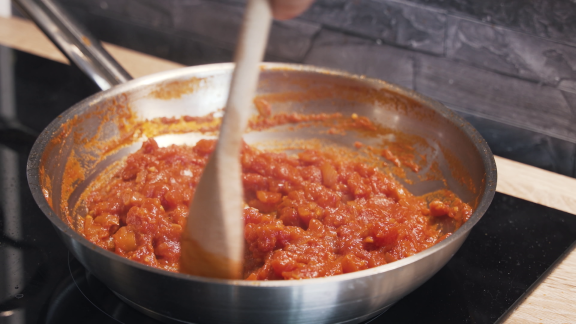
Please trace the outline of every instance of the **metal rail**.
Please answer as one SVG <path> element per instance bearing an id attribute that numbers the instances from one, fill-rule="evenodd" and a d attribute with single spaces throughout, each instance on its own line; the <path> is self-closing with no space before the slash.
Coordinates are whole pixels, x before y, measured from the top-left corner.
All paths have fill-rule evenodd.
<path id="1" fill-rule="evenodd" d="M 132 79 L 129 73 L 124 70 L 101 45 L 99 41 L 73 19 L 62 7 L 52 0 L 12 0 L 19 9 L 33 20 L 36 24 L 51 40 L 73 64 L 77 66 L 87 75 L 103 90 L 109 89 L 115 85 L 123 83 Z"/>

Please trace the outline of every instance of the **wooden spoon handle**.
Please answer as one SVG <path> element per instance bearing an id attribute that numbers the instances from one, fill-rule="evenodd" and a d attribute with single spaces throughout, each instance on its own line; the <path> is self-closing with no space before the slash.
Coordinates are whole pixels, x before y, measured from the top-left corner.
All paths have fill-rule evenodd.
<path id="1" fill-rule="evenodd" d="M 256 91 L 259 74 L 259 65 L 263 58 L 272 18 L 270 5 L 268 0 L 249 0 L 238 42 L 235 54 L 235 60 L 236 66 L 232 78 L 225 114 L 219 136 L 219 140 L 224 139 L 224 143 L 232 145 L 239 150 L 241 142 L 241 138 L 237 135 L 242 135 L 246 127 L 250 114 L 249 107 Z"/>
<path id="2" fill-rule="evenodd" d="M 186 227 L 183 233 L 181 263 L 180 271 L 196 275 L 229 279 L 241 279 L 244 253 L 243 193 L 241 177 L 240 155 L 242 139 L 250 114 L 250 106 L 256 90 L 260 70 L 259 65 L 262 60 L 272 19 L 271 8 L 268 0 L 249 0 L 246 11 L 235 55 L 236 66 L 232 77 L 231 86 L 217 145 L 206 166 L 198 185 L 192 202 Z"/>

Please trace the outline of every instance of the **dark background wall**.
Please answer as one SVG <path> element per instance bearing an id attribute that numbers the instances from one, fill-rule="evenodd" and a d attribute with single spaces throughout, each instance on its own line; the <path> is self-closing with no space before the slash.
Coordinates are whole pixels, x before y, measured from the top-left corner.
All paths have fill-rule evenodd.
<path id="1" fill-rule="evenodd" d="M 556 0 L 317 0 L 311 8 L 297 19 L 274 23 L 266 55 L 268 61 L 296 62 L 335 68 L 382 79 L 410 88 L 441 101 L 464 116 L 478 128 L 496 154 L 573 177 L 576 173 L 576 1 Z M 63 6 L 102 40 L 189 65 L 231 61 L 238 27 L 242 17 L 244 0 L 60 0 Z"/>

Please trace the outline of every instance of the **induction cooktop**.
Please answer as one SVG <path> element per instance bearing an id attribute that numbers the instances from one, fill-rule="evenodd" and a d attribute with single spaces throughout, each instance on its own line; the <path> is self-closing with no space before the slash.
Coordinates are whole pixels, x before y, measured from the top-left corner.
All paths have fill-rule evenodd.
<path id="1" fill-rule="evenodd" d="M 26 180 L 26 165 L 28 154 L 37 136 L 48 123 L 64 110 L 99 90 L 79 71 L 73 67 L 0 46 L 0 232 L 0 323 L 160 323 L 157 319 L 143 314 L 125 303 L 85 269 L 66 249 L 48 220 L 34 202 Z M 458 253 L 430 280 L 383 313 L 364 323 L 493 323 L 502 319 L 573 246 L 576 239 L 576 216 L 502 194 L 497 193 L 487 213 L 474 228 Z"/>

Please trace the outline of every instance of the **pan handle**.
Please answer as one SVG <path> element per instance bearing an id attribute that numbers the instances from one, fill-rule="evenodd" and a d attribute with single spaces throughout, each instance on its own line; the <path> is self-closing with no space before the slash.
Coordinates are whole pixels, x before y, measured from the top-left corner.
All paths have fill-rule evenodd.
<path id="1" fill-rule="evenodd" d="M 51 40 L 62 52 L 69 60 L 77 66 L 99 86 L 103 90 L 109 89 L 115 85 L 123 83 L 132 79 L 129 73 L 124 70 L 101 45 L 99 41 L 83 28 L 59 5 L 52 0 L 12 0 L 19 8 L 19 9 L 32 19 L 37 25 Z"/>

